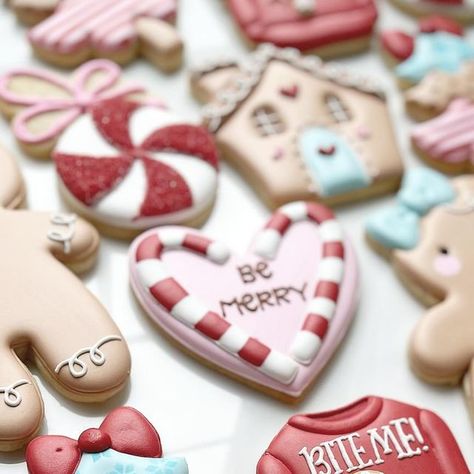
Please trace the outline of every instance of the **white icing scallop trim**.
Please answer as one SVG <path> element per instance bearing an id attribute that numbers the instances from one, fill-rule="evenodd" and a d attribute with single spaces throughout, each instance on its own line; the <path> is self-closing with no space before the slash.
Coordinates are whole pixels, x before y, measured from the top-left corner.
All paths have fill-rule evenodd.
<path id="1" fill-rule="evenodd" d="M 79 358 L 83 355 L 89 354 L 90 361 L 96 366 L 101 366 L 105 364 L 106 360 L 106 356 L 100 349 L 100 347 L 107 343 L 114 341 L 122 341 L 121 336 L 108 336 L 99 340 L 95 345 L 81 349 L 72 355 L 70 358 L 66 359 L 58 364 L 55 369 L 55 373 L 58 374 L 63 368 L 67 366 L 72 377 L 77 378 L 82 378 L 87 374 L 88 370 L 86 363 Z M 79 366 L 79 370 L 75 369 Z"/>
<path id="2" fill-rule="evenodd" d="M 31 385 L 31 382 L 25 379 L 22 379 L 8 386 L 0 387 L 0 394 L 3 394 L 4 403 L 9 407 L 14 408 L 18 407 L 22 402 L 22 395 L 17 389 L 22 386 L 27 385 Z"/>

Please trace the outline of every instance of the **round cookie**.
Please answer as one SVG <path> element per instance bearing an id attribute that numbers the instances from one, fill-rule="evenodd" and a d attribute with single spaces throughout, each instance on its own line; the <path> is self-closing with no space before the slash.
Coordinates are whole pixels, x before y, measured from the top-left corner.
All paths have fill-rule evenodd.
<path id="1" fill-rule="evenodd" d="M 0 319 L 0 451 L 18 450 L 40 430 L 43 417 L 43 405 L 39 389 L 25 362 L 34 362 L 44 378 L 66 398 L 81 402 L 100 402 L 108 399 L 123 389 L 127 382 L 130 369 L 130 354 L 121 333 L 102 305 L 68 269 L 78 272 L 87 271 L 94 263 L 99 245 L 99 237 L 94 228 L 72 215 L 42 213 L 12 209 L 24 201 L 24 187 L 11 157 L 3 151 L 0 155 L 0 249 L 2 264 L 1 289 L 2 310 Z"/>
<path id="2" fill-rule="evenodd" d="M 295 49 L 280 49 L 270 45 L 263 45 L 240 67 L 232 63 L 211 65 L 194 72 L 191 79 L 194 96 L 208 101 L 203 110 L 204 122 L 215 135 L 217 144 L 224 157 L 242 173 L 271 208 L 277 208 L 283 204 L 297 200 L 318 200 L 330 205 L 347 203 L 394 191 L 398 188 L 403 170 L 384 95 L 373 81 L 349 72 L 334 64 L 324 64 L 318 58 L 301 56 Z"/>
<path id="3" fill-rule="evenodd" d="M 474 229 L 474 176 L 462 176 L 451 181 L 436 171 L 421 168 L 410 171 L 406 177 L 396 205 L 373 216 L 367 224 L 367 233 L 369 241 L 375 249 L 388 257 L 401 279 L 413 294 L 430 307 L 413 332 L 409 348 L 411 366 L 418 376 L 431 383 L 456 385 L 463 381 L 465 393 L 471 415 L 474 415 L 474 381 L 472 371 L 472 361 L 474 357 L 474 326 L 471 322 L 472 306 L 471 297 L 472 293 L 471 274 L 474 263 L 471 246 Z"/>
<path id="4" fill-rule="evenodd" d="M 41 436 L 30 442 L 26 451 L 26 461 L 29 474 L 97 474 L 114 473 L 147 474 L 151 473 L 176 474 L 188 474 L 188 468 L 186 462 L 183 458 L 164 458 L 160 437 L 156 430 L 142 414 L 133 408 L 123 407 L 114 410 L 106 417 L 99 428 L 92 428 L 84 431 L 79 437 L 77 441 L 63 436 Z"/>
<path id="5" fill-rule="evenodd" d="M 391 0 L 395 5 L 406 12 L 413 15 L 419 16 L 423 16 L 435 13 L 445 15 L 464 23 L 470 23 L 474 22 L 474 6 L 471 0 Z"/>
<path id="6" fill-rule="evenodd" d="M 62 196 L 71 209 L 91 220 L 103 233 L 122 238 L 129 238 L 150 227 L 166 224 L 200 225 L 211 213 L 217 188 L 218 164 L 217 148 L 212 137 L 205 128 L 188 123 L 172 113 L 162 104 L 145 96 L 143 88 L 133 84 L 120 85 L 120 69 L 110 61 L 96 60 L 81 66 L 69 81 L 47 72 L 35 70 L 21 70 L 13 71 L 0 78 L 0 107 L 7 116 L 13 119 L 12 129 L 22 148 L 34 156 L 45 158 L 52 157 L 55 162 Z"/>
<path id="7" fill-rule="evenodd" d="M 245 40 L 253 46 L 260 43 L 272 43 L 280 47 L 294 47 L 306 52 L 310 52 L 322 57 L 331 57 L 351 54 L 368 49 L 377 17 L 377 8 L 374 0 L 344 0 L 336 2 L 332 0 L 280 0 L 272 2 L 267 0 L 227 0 L 229 9 L 234 17 Z"/>
<path id="8" fill-rule="evenodd" d="M 260 460 L 256 469 L 257 474 L 313 474 L 325 472 L 343 474 L 412 474 L 416 472 L 444 474 L 466 474 L 470 472 L 455 439 L 448 426 L 433 412 L 396 401 L 371 396 L 364 398 L 344 407 L 327 412 L 296 415 L 292 417 L 273 440 Z"/>
<path id="9" fill-rule="evenodd" d="M 203 362 L 232 377 L 287 402 L 295 402 L 303 397 L 338 347 L 350 325 L 357 304 L 357 266 L 353 250 L 332 212 L 321 204 L 298 202 L 284 206 L 274 214 L 245 256 L 234 256 L 224 245 L 190 229 L 179 227 L 165 227 L 148 231 L 136 239 L 130 250 L 131 285 L 143 309 L 172 341 Z"/>
<path id="10" fill-rule="evenodd" d="M 172 72 L 179 68 L 182 62 L 183 45 L 173 24 L 177 13 L 177 0 L 151 0 L 139 2 L 124 0 L 63 0 L 51 16 L 31 29 L 29 33 L 29 40 L 37 56 L 46 61 L 62 67 L 74 67 L 94 57 L 98 57 L 110 59 L 120 64 L 126 64 L 139 55 L 144 56 L 164 72 Z"/>

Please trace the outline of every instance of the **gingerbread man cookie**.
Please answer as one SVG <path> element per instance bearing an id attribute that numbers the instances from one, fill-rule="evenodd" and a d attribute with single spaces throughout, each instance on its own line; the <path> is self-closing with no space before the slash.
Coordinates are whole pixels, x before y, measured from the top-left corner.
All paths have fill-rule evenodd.
<path id="1" fill-rule="evenodd" d="M 463 29 L 458 23 L 448 18 L 437 16 L 432 16 L 419 21 L 419 32 L 415 37 L 398 30 L 388 30 L 383 32 L 381 36 L 381 43 L 382 51 L 389 64 L 394 65 L 394 70 L 401 87 L 408 87 L 418 83 L 427 75 L 434 71 L 442 71 L 452 73 L 458 72 L 466 61 L 474 60 L 474 45 L 463 37 Z"/>
<path id="2" fill-rule="evenodd" d="M 464 98 L 474 100 L 474 61 L 470 61 L 463 64 L 460 70 L 454 73 L 450 73 L 441 71 L 436 71 L 429 74 L 418 84 L 408 90 L 405 94 L 405 98 L 406 108 L 409 114 L 416 120 L 426 120 L 434 117 L 445 111 L 454 99 Z"/>
<path id="3" fill-rule="evenodd" d="M 90 225 L 72 215 L 42 213 L 12 209 L 24 200 L 24 190 L 21 178 L 10 156 L 0 152 L 0 248 L 2 267 L 0 278 L 2 308 L 0 318 L 0 451 L 17 450 L 33 437 L 41 427 L 43 416 L 43 406 L 38 386 L 24 364 L 27 360 L 33 362 L 50 384 L 68 399 L 84 402 L 98 402 L 108 399 L 121 390 L 127 382 L 130 369 L 130 357 L 127 346 L 118 328 L 100 303 L 66 267 L 78 272 L 86 271 L 94 262 L 99 243 L 98 234 Z"/>
<path id="4" fill-rule="evenodd" d="M 26 460 L 29 474 L 159 474 L 188 474 L 188 468 L 186 462 L 183 458 L 170 458 L 164 457 L 160 438 L 157 432 L 150 422 L 137 410 L 127 407 L 122 407 L 112 411 L 104 420 L 98 429 L 93 428 L 84 431 L 79 437 L 77 441 L 63 436 L 42 436 L 29 443 L 26 452 Z"/>
<path id="5" fill-rule="evenodd" d="M 374 0 L 340 0 L 336 2 L 332 0 L 228 0 L 228 6 L 245 38 L 253 45 L 267 42 L 272 43 L 280 47 L 294 47 L 306 52 L 311 52 L 323 57 L 332 57 L 340 55 L 351 54 L 368 48 L 377 16 L 377 8 Z"/>
<path id="6" fill-rule="evenodd" d="M 353 251 L 333 213 L 328 208 L 316 203 L 297 202 L 286 205 L 275 213 L 245 256 L 233 256 L 224 245 L 187 228 L 165 227 L 152 230 L 138 237 L 131 246 L 130 255 L 131 284 L 136 296 L 146 312 L 167 336 L 208 365 L 284 401 L 295 402 L 303 397 L 342 341 L 354 314 L 357 297 L 357 266 Z"/>
<path id="7" fill-rule="evenodd" d="M 234 64 L 208 66 L 192 75 L 192 85 L 196 97 L 210 101 L 203 111 L 205 123 L 214 134 L 223 156 L 241 170 L 268 204 L 273 208 L 295 200 L 317 199 L 330 204 L 346 203 L 393 191 L 398 188 L 403 169 L 383 93 L 372 81 L 352 74 L 333 64 L 323 64 L 317 57 L 303 57 L 295 49 L 279 49 L 270 45 L 262 45 L 240 69 Z"/>
<path id="8" fill-rule="evenodd" d="M 13 9 L 18 19 L 23 23 L 27 25 L 34 25 L 42 21 L 53 13 L 61 0 L 6 0 L 8 5 Z"/>
<path id="9" fill-rule="evenodd" d="M 472 236 L 474 231 L 474 176 L 462 176 L 451 181 L 434 170 L 421 168 L 410 171 L 407 175 L 396 206 L 382 211 L 371 218 L 367 226 L 367 235 L 374 248 L 388 257 L 402 280 L 415 295 L 431 307 L 420 321 L 412 335 L 410 343 L 410 359 L 412 367 L 419 376 L 431 383 L 457 384 L 464 378 L 464 388 L 471 414 L 474 414 L 474 381 L 472 369 L 474 356 L 474 326 L 472 322 L 472 297 L 471 270 L 474 266 L 474 258 L 471 250 Z"/>
<path id="10" fill-rule="evenodd" d="M 80 67 L 69 81 L 60 76 L 41 70 L 15 70 L 0 77 L 0 107 L 7 117 L 13 118 L 12 129 L 22 148 L 33 156 L 53 158 L 58 174 L 61 194 L 72 210 L 86 217 L 102 231 L 113 236 L 127 238 L 156 225 L 180 223 L 190 225 L 198 225 L 206 219 L 212 209 L 217 188 L 218 154 L 213 138 L 205 128 L 188 123 L 168 110 L 163 104 L 144 95 L 144 89 L 134 84 L 120 85 L 120 68 L 107 60 L 94 60 Z"/>
<path id="11" fill-rule="evenodd" d="M 292 417 L 270 444 L 257 466 L 257 474 L 317 474 L 321 473 L 346 474 L 412 474 L 416 473 L 445 474 L 469 474 L 469 470 L 453 435 L 447 425 L 433 412 L 392 400 L 375 397 L 366 397 L 348 406 L 322 413 L 297 415 Z"/>
<path id="12" fill-rule="evenodd" d="M 108 58 L 120 64 L 128 63 L 138 55 L 143 55 L 163 71 L 172 72 L 181 66 L 183 45 L 173 24 L 177 13 L 177 0 L 149 0 L 139 2 L 132 0 L 63 0 L 51 16 L 30 30 L 29 39 L 36 54 L 45 61 L 64 67 L 74 67 L 94 57 Z"/>
<path id="13" fill-rule="evenodd" d="M 449 17 L 454 18 L 458 21 L 465 23 L 470 23 L 474 21 L 474 3 L 470 0 L 392 0 L 393 3 L 401 9 L 412 15 L 420 16 L 424 16 L 435 13 L 445 15 Z"/>

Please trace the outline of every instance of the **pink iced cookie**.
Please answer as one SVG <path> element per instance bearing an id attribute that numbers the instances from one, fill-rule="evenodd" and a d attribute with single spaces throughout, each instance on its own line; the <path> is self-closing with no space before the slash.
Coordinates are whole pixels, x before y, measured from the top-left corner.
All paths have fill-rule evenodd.
<path id="1" fill-rule="evenodd" d="M 314 203 L 295 202 L 279 209 L 259 234 L 247 254 L 243 256 L 234 255 L 223 245 L 207 238 L 191 229 L 181 227 L 165 227 L 148 231 L 136 239 L 130 249 L 130 267 L 132 288 L 144 309 L 168 336 L 203 361 L 217 367 L 229 375 L 286 401 L 300 400 L 311 384 L 324 367 L 345 335 L 355 311 L 357 290 L 357 266 L 354 252 L 332 212 L 324 206 Z"/>

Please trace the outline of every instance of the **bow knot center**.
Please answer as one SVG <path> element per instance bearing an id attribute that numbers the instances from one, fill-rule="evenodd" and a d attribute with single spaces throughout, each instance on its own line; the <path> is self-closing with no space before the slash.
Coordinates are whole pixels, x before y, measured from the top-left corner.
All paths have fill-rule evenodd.
<path id="1" fill-rule="evenodd" d="M 78 440 L 78 444 L 81 451 L 85 453 L 99 453 L 105 451 L 110 448 L 112 442 L 110 436 L 99 429 L 88 429 L 81 434 Z"/>
<path id="2" fill-rule="evenodd" d="M 148 157 L 150 155 L 149 154 L 148 150 L 139 147 L 132 149 L 132 154 L 134 159 L 137 160 L 141 160 Z"/>

